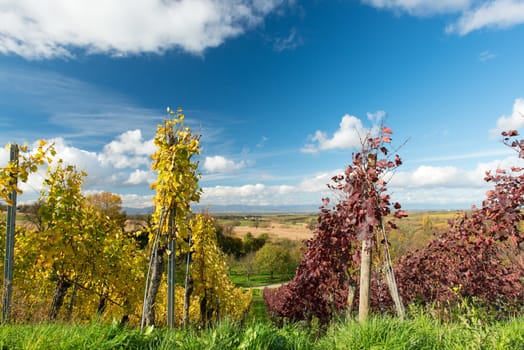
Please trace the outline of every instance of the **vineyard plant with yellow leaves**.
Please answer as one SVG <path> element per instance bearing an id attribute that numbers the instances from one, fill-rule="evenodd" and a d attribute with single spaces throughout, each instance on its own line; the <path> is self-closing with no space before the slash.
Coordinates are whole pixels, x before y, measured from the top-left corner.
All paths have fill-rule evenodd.
<path id="1" fill-rule="evenodd" d="M 191 202 L 198 202 L 200 197 L 198 162 L 195 158 L 200 152 L 199 136 L 192 133 L 191 129 L 183 124 L 185 118 L 180 109 L 174 111 L 168 108 L 168 112 L 171 118 L 158 126 L 154 142 L 157 148 L 152 157 L 153 161 L 152 168 L 157 174 L 157 181 L 151 186 L 156 192 L 154 199 L 155 210 L 153 214 L 150 235 L 151 257 L 144 298 L 143 315 L 141 325 L 145 326 L 157 323 L 156 313 L 167 312 L 167 324 L 172 327 L 181 319 L 182 324 L 186 326 L 197 319 L 203 325 L 224 317 L 237 318 L 245 313 L 249 306 L 251 298 L 249 294 L 244 295 L 241 290 L 235 289 L 226 272 L 224 254 L 220 255 L 216 235 L 208 219 L 200 216 L 192 217 Z M 182 291 L 178 288 L 175 274 L 177 261 L 185 263 L 181 270 L 185 271 Z M 162 290 L 161 283 L 165 261 L 167 255 L 167 291 Z M 164 306 L 160 300 L 159 295 L 165 293 L 167 300 Z"/>
<path id="2" fill-rule="evenodd" d="M 135 241 L 125 235 L 121 226 L 109 217 L 81 193 L 81 186 L 87 174 L 70 165 L 66 166 L 59 160 L 54 168 L 49 168 L 40 199 L 39 215 L 41 223 L 37 229 L 18 228 L 15 249 L 16 260 L 15 267 L 15 312 L 17 320 L 32 321 L 57 320 L 89 320 L 96 316 L 111 319 L 128 319 L 132 317 L 138 320 L 140 297 L 139 286 L 142 282 L 144 274 L 145 255 L 138 249 Z"/>

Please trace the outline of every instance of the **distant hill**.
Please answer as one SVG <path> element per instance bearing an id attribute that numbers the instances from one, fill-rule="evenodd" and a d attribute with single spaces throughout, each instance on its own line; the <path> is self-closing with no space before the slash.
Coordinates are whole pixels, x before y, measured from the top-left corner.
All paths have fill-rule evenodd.
<path id="1" fill-rule="evenodd" d="M 318 206 L 314 205 L 294 205 L 278 206 L 240 205 L 214 205 L 210 206 L 198 204 L 192 206 L 193 212 L 199 212 L 207 210 L 211 213 L 318 213 Z M 128 215 L 141 214 L 149 214 L 153 212 L 153 207 L 141 208 L 124 207 L 123 209 Z"/>
<path id="2" fill-rule="evenodd" d="M 275 214 L 284 213 L 290 214 L 295 213 L 319 213 L 319 205 L 312 204 L 304 205 L 285 205 L 281 206 L 271 205 L 243 205 L 239 204 L 225 205 L 209 205 L 196 204 L 191 206 L 195 213 L 208 210 L 211 213 L 259 213 L 266 214 L 277 213 Z M 414 204 L 410 205 L 403 205 L 403 209 L 414 212 L 427 211 L 457 211 L 468 210 L 469 206 L 457 206 L 457 208 L 451 208 L 447 205 L 438 205 L 438 204 L 431 206 L 425 205 L 424 207 Z M 153 212 L 153 207 L 141 208 L 137 208 L 125 207 L 124 209 L 128 215 L 141 214 L 149 214 Z"/>

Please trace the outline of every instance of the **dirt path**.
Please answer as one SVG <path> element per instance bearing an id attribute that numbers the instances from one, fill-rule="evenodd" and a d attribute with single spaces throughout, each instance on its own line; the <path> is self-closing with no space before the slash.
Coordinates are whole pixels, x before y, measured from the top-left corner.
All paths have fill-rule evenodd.
<path id="1" fill-rule="evenodd" d="M 277 288 L 281 286 L 287 284 L 285 283 L 275 283 L 277 284 L 273 284 L 262 286 L 250 287 L 250 289 L 257 289 L 261 290 L 267 288 L 274 289 L 272 288 Z"/>

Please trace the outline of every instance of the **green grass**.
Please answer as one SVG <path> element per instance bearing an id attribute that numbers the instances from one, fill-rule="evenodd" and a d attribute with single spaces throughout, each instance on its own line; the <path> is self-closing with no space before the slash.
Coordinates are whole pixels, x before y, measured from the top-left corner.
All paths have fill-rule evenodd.
<path id="1" fill-rule="evenodd" d="M 274 284 L 288 282 L 293 276 L 289 274 L 274 274 L 273 278 L 272 280 L 270 274 L 255 274 L 251 276 L 248 281 L 246 274 L 237 273 L 233 270 L 230 275 L 231 279 L 236 286 L 245 288 L 256 287 L 264 286 Z"/>
<path id="2" fill-rule="evenodd" d="M 269 321 L 269 317 L 268 317 L 265 303 L 263 297 L 263 291 L 260 289 L 253 289 L 252 292 L 253 298 L 251 307 L 249 312 L 247 316 L 247 321 L 258 321 L 256 322 L 265 321 Z"/>
<path id="3" fill-rule="evenodd" d="M 388 317 L 372 317 L 366 324 L 359 324 L 355 321 L 334 323 L 324 333 L 300 323 L 278 327 L 268 321 L 258 320 L 241 324 L 230 322 L 223 322 L 209 329 L 201 330 L 191 328 L 184 330 L 148 329 L 144 332 L 116 325 L 103 325 L 96 323 L 85 325 L 5 325 L 0 328 L 0 349 L 88 349 L 222 349 L 298 349 L 312 350 L 337 349 L 389 349 L 393 350 L 426 349 L 451 349 L 462 350 L 477 349 L 524 350 L 524 316 L 509 321 L 473 327 L 464 323 L 442 323 L 421 314 L 411 319 L 404 321 Z"/>

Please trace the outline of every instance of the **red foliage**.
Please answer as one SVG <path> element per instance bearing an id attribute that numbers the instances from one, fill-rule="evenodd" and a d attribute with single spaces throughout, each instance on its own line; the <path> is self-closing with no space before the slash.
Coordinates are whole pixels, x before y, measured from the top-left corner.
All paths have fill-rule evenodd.
<path id="1" fill-rule="evenodd" d="M 387 158 L 377 159 L 377 155 L 381 154 L 386 157 L 389 152 L 384 144 L 392 141 L 388 135 L 393 133 L 390 128 L 382 128 L 382 133 L 375 137 L 369 137 L 364 143 L 361 150 L 352 156 L 352 165 L 346 167 L 345 172 L 332 178 L 333 184 L 328 185 L 331 189 L 340 193 L 343 199 L 333 207 L 326 206 L 329 202 L 324 199 L 319 217 L 315 236 L 306 242 L 307 248 L 297 269 L 295 277 L 288 284 L 277 289 L 264 289 L 264 296 L 270 315 L 293 320 L 310 320 L 316 316 L 321 323 L 327 323 L 333 315 L 346 307 L 347 292 L 350 284 L 356 284 L 355 272 L 360 262 L 359 240 L 374 239 L 374 229 L 382 226 L 384 217 L 391 213 L 390 196 L 386 194 L 385 172 L 401 164 L 400 158 L 396 154 L 394 163 Z M 397 217 L 405 216 L 405 212 L 400 211 L 400 204 L 394 203 Z M 394 227 L 394 223 L 388 223 L 387 227 Z"/>
<path id="2" fill-rule="evenodd" d="M 465 297 L 474 297 L 487 305 L 498 306 L 502 303 L 515 307 L 524 306 L 524 271 L 517 260 L 511 257 L 522 257 L 524 234 L 519 228 L 519 224 L 524 218 L 522 210 L 524 203 L 524 174 L 520 168 L 513 167 L 510 173 L 497 168 L 494 174 L 487 172 L 485 180 L 494 184 L 494 188 L 487 192 L 481 208 L 474 207 L 470 214 L 461 214 L 451 221 L 449 230 L 433 240 L 423 249 L 410 253 L 399 260 L 395 269 L 398 287 L 405 302 L 417 301 L 422 303 L 445 302 L 453 301 L 458 295 Z M 503 133 L 505 143 L 516 150 L 521 158 L 524 158 L 524 141 L 511 141 L 510 138 L 519 134 L 515 131 Z"/>

